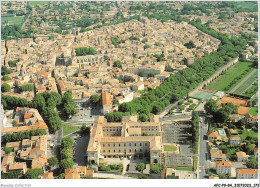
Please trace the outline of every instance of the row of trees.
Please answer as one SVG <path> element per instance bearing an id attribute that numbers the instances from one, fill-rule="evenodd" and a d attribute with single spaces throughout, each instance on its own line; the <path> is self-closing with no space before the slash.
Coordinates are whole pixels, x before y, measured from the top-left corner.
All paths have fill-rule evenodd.
<path id="1" fill-rule="evenodd" d="M 193 147 L 194 153 L 196 154 L 198 153 L 199 137 L 200 136 L 199 129 L 199 116 L 197 111 L 193 111 L 192 114 L 192 122 L 191 120 L 192 127 L 192 131 Z"/>
<path id="2" fill-rule="evenodd" d="M 11 142 L 20 141 L 24 139 L 30 139 L 32 135 L 33 136 L 47 135 L 47 131 L 42 129 L 35 129 L 37 130 L 23 131 L 25 132 L 11 133 L 7 133 L 4 135 L 3 136 L 3 142 Z"/>
<path id="3" fill-rule="evenodd" d="M 61 155 L 63 160 L 60 161 L 60 168 L 64 171 L 65 169 L 72 168 L 74 164 L 72 157 L 73 159 L 73 152 L 72 147 L 74 142 L 75 141 L 71 139 L 73 138 L 67 137 L 65 138 L 63 138 L 61 142 L 61 146 L 62 150 L 61 151 Z"/>

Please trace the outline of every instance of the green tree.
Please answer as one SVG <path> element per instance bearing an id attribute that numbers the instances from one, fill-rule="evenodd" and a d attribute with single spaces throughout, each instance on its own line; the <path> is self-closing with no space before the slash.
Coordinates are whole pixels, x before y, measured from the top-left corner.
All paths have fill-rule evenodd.
<path id="1" fill-rule="evenodd" d="M 9 84 L 5 83 L 4 82 L 1 86 L 1 91 L 4 92 L 10 92 L 11 90 L 11 86 Z"/>
<path id="2" fill-rule="evenodd" d="M 137 165 L 137 169 L 139 172 L 143 172 L 143 171 L 145 168 L 145 164 L 143 163 L 138 163 Z"/>
<path id="3" fill-rule="evenodd" d="M 53 167 L 57 165 L 58 163 L 58 159 L 56 157 L 52 157 L 48 159 L 48 162 L 51 167 Z"/>
<path id="4" fill-rule="evenodd" d="M 8 69 L 7 67 L 2 65 L 1 68 L 1 74 L 2 76 L 13 73 L 13 70 Z"/>
<path id="5" fill-rule="evenodd" d="M 63 173 L 59 174 L 58 179 L 65 179 L 65 175 L 66 174 Z"/>
<path id="6" fill-rule="evenodd" d="M 100 96 L 96 94 L 90 96 L 90 101 L 92 105 L 97 106 L 100 100 Z"/>
<path id="7" fill-rule="evenodd" d="M 12 61 L 8 61 L 8 65 L 11 67 L 16 67 L 16 65 L 19 61 L 20 60 L 16 60 Z"/>
<path id="8" fill-rule="evenodd" d="M 116 60 L 113 65 L 113 67 L 123 68 L 122 67 L 122 62 L 118 60 Z"/>
<path id="9" fill-rule="evenodd" d="M 145 122 L 148 121 L 149 118 L 146 114 L 142 113 L 141 115 L 140 113 L 139 119 L 141 122 Z"/>
<path id="10" fill-rule="evenodd" d="M 12 79 L 8 76 L 4 75 L 2 78 L 3 81 L 7 81 Z"/>
<path id="11" fill-rule="evenodd" d="M 71 157 L 73 157 L 73 153 L 72 148 L 64 148 L 63 150 L 62 148 L 61 155 L 63 159 L 73 158 Z"/>
<path id="12" fill-rule="evenodd" d="M 206 113 L 213 115 L 218 109 L 217 102 L 215 100 L 211 99 L 209 101 L 208 100 L 204 106 L 204 110 L 205 108 Z"/>
<path id="13" fill-rule="evenodd" d="M 218 174 L 219 178 L 222 179 L 228 179 L 228 176 L 227 178 L 226 174 Z"/>
<path id="14" fill-rule="evenodd" d="M 83 135 L 88 135 L 90 132 L 90 128 L 88 127 L 84 124 L 81 128 L 80 131 L 82 136 Z"/>
<path id="15" fill-rule="evenodd" d="M 151 167 L 150 172 L 152 173 L 156 173 L 157 174 L 161 173 L 161 169 L 160 164 L 152 164 Z"/>
<path id="16" fill-rule="evenodd" d="M 256 169 L 258 168 L 258 162 L 255 156 L 253 154 L 250 159 L 246 162 L 246 166 L 249 168 Z"/>
<path id="17" fill-rule="evenodd" d="M 22 91 L 34 91 L 34 86 L 31 84 L 25 84 L 27 85 L 23 85 L 18 88 Z"/>
<path id="18" fill-rule="evenodd" d="M 146 49 L 150 48 L 150 45 L 145 44 L 144 47 L 144 49 Z"/>
<path id="19" fill-rule="evenodd" d="M 8 154 L 13 151 L 13 148 L 5 147 L 4 148 L 5 154 Z"/>
<path id="20" fill-rule="evenodd" d="M 74 141 L 72 138 L 68 137 L 64 138 L 63 138 L 61 142 L 61 147 L 64 148 L 68 149 L 72 148 Z"/>
<path id="21" fill-rule="evenodd" d="M 73 167 L 74 163 L 72 159 L 70 158 L 66 159 L 63 159 L 60 163 L 60 168 L 63 170 L 68 169 Z"/>
<path id="22" fill-rule="evenodd" d="M 44 172 L 42 168 L 37 168 L 35 169 L 29 169 L 25 174 L 25 179 L 39 179 L 39 175 L 42 175 Z"/>

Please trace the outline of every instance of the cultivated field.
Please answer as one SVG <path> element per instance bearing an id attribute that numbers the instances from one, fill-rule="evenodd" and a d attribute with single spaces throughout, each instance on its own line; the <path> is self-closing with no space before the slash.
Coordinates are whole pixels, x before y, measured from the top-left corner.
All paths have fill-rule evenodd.
<path id="1" fill-rule="evenodd" d="M 254 72 L 254 74 L 249 77 L 241 86 L 236 89 L 233 93 L 236 94 L 240 95 L 244 93 L 247 89 L 248 88 L 254 83 L 258 76 L 258 72 L 256 72 L 258 71 Z"/>
<path id="2" fill-rule="evenodd" d="M 240 62 L 240 61 L 238 62 L 226 71 L 221 74 L 223 75 L 220 76 L 215 80 L 208 86 L 208 89 L 213 90 L 229 92 L 249 74 L 253 71 L 252 63 L 248 62 Z"/>
<path id="3" fill-rule="evenodd" d="M 5 22 L 6 21 L 10 22 L 9 23 L 9 25 L 15 25 L 13 24 L 18 25 L 22 25 L 24 21 L 24 16 L 18 16 L 16 17 L 5 17 L 1 18 L 1 23 Z"/>

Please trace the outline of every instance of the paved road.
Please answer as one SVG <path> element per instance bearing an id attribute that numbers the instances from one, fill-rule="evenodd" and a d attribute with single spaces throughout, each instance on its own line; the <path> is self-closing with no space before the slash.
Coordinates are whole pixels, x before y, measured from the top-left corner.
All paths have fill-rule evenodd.
<path id="1" fill-rule="evenodd" d="M 258 69 L 255 69 L 245 78 L 236 86 L 230 91 L 230 93 L 234 93 L 237 89 L 247 81 L 249 77 L 253 75 L 257 70 Z M 248 87 L 250 87 L 249 85 Z"/>
<path id="2" fill-rule="evenodd" d="M 161 118 L 160 117 L 159 122 L 163 122 L 167 121 L 178 120 L 176 121 L 181 120 L 187 120 L 191 119 L 192 115 L 191 117 L 191 114 L 187 115 L 179 114 L 181 115 L 175 115 L 171 117 Z"/>
<path id="3" fill-rule="evenodd" d="M 21 28 L 22 31 L 24 27 L 29 18 L 30 18 L 31 14 L 31 12 L 23 24 Z"/>
<path id="4" fill-rule="evenodd" d="M 208 131 L 207 124 L 204 117 L 200 117 L 201 122 L 200 125 L 201 125 L 200 130 L 200 139 L 199 148 L 200 146 L 199 153 L 199 179 L 204 179 L 208 172 L 205 169 L 209 168 L 209 165 L 207 160 L 209 159 L 208 146 L 207 140 L 205 140 L 205 136 L 206 136 Z"/>

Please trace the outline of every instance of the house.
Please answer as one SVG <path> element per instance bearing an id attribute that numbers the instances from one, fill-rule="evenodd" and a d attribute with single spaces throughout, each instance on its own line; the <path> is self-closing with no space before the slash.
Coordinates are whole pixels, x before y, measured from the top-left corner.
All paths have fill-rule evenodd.
<path id="1" fill-rule="evenodd" d="M 258 177 L 258 169 L 237 169 L 236 178 L 239 179 L 257 179 Z"/>
<path id="2" fill-rule="evenodd" d="M 233 137 L 230 137 L 229 140 L 229 144 L 232 145 L 239 145 L 241 141 L 241 138 L 237 136 Z"/>
<path id="3" fill-rule="evenodd" d="M 22 170 L 23 174 L 24 174 L 28 171 L 27 170 L 26 162 L 14 162 L 16 163 L 9 164 L 9 170 L 8 168 L 9 171 L 16 170 Z"/>
<path id="4" fill-rule="evenodd" d="M 223 161 L 217 161 L 216 164 L 216 170 L 217 174 L 230 174 L 231 172 L 232 163 L 230 161 L 226 161 L 222 162 Z"/>
<path id="5" fill-rule="evenodd" d="M 83 176 L 88 176 L 93 177 L 93 170 L 87 170 L 86 166 L 80 166 L 73 168 L 69 169 L 65 169 L 65 179 L 79 179 L 85 177 Z"/>
<path id="6" fill-rule="evenodd" d="M 53 179 L 53 172 L 49 172 L 51 173 L 44 173 L 43 179 Z"/>
<path id="7" fill-rule="evenodd" d="M 211 160 L 215 160 L 222 161 L 226 160 L 226 155 L 222 153 L 222 150 L 215 149 L 211 149 L 210 152 Z"/>
<path id="8" fill-rule="evenodd" d="M 254 116 L 248 113 L 248 114 L 245 115 L 245 117 L 248 123 L 253 123 L 258 122 L 258 116 L 256 115 Z"/>
<path id="9" fill-rule="evenodd" d="M 105 92 L 103 93 L 102 94 L 102 100 L 103 112 L 104 116 L 105 114 L 110 112 L 112 108 L 112 97 L 110 93 L 106 92 Z"/>
<path id="10" fill-rule="evenodd" d="M 222 139 L 218 132 L 219 131 L 213 131 L 215 132 L 208 133 L 208 138 L 210 141 L 214 140 L 221 141 Z"/>
<path id="11" fill-rule="evenodd" d="M 239 162 L 243 162 L 247 161 L 249 156 L 245 154 L 247 153 L 240 151 L 238 152 L 236 152 L 237 160 Z"/>
<path id="12" fill-rule="evenodd" d="M 140 81 L 132 85 L 132 90 L 135 91 L 140 90 L 144 90 L 144 83 Z"/>

